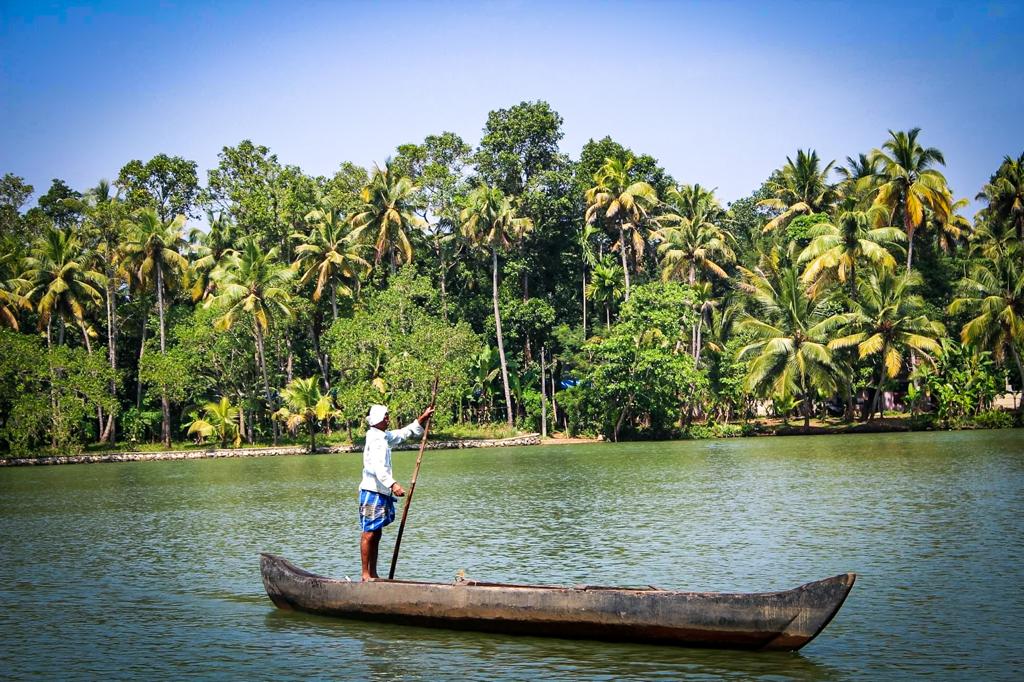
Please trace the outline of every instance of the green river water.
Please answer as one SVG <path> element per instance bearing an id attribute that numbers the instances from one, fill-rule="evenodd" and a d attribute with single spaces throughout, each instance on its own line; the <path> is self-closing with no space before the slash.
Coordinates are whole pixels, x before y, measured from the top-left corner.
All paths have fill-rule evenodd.
<path id="1" fill-rule="evenodd" d="M 263 592 L 258 552 L 276 552 L 317 574 L 359 577 L 356 492 L 361 466 L 360 455 L 325 455 L 0 469 L 0 678 L 11 679 L 480 679 L 759 679 L 763 680 L 900 679 L 1021 679 L 1024 640 L 1024 430 L 1007 431 L 798 437 L 427 452 L 403 543 L 397 578 L 448 581 L 461 569 L 472 579 L 518 583 L 640 585 L 697 591 L 772 591 L 852 570 L 860 575 L 849 600 L 822 635 L 800 652 L 766 654 L 493 635 L 364 623 L 276 611 Z M 397 478 L 407 484 L 416 453 L 395 454 Z M 386 570 L 398 523 L 386 530 L 380 553 Z"/>

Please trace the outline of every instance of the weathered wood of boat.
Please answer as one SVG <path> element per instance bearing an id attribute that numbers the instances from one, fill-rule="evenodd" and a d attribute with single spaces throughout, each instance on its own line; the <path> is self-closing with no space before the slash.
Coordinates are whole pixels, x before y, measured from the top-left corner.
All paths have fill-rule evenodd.
<path id="1" fill-rule="evenodd" d="M 279 556 L 261 554 L 261 570 L 266 591 L 276 607 L 326 615 L 436 627 L 519 634 L 756 650 L 797 650 L 817 636 L 839 610 L 856 580 L 852 572 L 779 592 L 743 594 L 678 592 L 649 588 L 566 587 L 528 586 L 462 581 L 449 584 L 400 581 L 351 582 L 327 578 L 302 570 Z"/>

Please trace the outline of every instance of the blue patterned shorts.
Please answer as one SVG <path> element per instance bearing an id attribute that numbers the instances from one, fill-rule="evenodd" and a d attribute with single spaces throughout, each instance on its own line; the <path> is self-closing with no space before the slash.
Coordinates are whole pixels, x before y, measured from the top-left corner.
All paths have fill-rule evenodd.
<path id="1" fill-rule="evenodd" d="M 359 511 L 361 530 L 365 532 L 376 531 L 393 522 L 395 517 L 395 506 L 393 497 L 371 491 L 359 490 Z"/>

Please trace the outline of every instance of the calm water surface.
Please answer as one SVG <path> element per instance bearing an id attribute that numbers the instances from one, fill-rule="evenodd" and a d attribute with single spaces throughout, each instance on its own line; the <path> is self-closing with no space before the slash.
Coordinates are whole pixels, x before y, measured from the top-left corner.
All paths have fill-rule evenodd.
<path id="1" fill-rule="evenodd" d="M 524 583 L 642 585 L 701 591 L 774 591 L 850 570 L 860 576 L 839 615 L 818 639 L 796 654 L 762 654 L 514 637 L 361 623 L 276 611 L 264 594 L 257 553 L 276 552 L 313 571 L 338 577 L 359 575 L 355 497 L 362 458 L 349 455 L 60 466 L 0 470 L 0 678 L 109 678 L 444 679 L 752 679 L 775 680 L 885 679 L 927 676 L 937 679 L 1018 679 L 1024 666 L 1024 531 L 1024 430 L 943 434 L 867 435 L 427 452 L 403 544 L 399 578 L 448 581 L 462 568 L 473 579 Z M 416 453 L 396 454 L 398 479 L 408 481 Z M 386 567 L 397 523 L 385 536 L 380 555 Z"/>

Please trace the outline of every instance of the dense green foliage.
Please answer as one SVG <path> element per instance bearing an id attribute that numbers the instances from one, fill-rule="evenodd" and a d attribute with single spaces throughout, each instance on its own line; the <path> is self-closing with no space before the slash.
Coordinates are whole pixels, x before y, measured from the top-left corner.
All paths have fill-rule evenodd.
<path id="1" fill-rule="evenodd" d="M 751 418 L 869 420 L 895 407 L 942 426 L 1006 426 L 1013 417 L 992 409 L 995 396 L 1024 383 L 1024 157 L 1007 157 L 978 195 L 984 209 L 971 221 L 942 174 L 943 152 L 923 145 L 921 130 L 891 131 L 876 149 L 848 157 L 842 167 L 802 148 L 748 196 L 725 206 L 693 177 L 679 183 L 649 154 L 635 153 L 608 137 L 587 142 L 577 160 L 560 152 L 562 117 L 545 102 L 526 102 L 490 113 L 476 148 L 449 131 L 397 146 L 394 156 L 372 171 L 344 161 L 332 177 L 310 176 L 250 140 L 223 149 L 202 185 L 194 162 L 167 154 L 126 163 L 113 182 L 75 190 L 59 179 L 29 207 L 35 189 L 10 172 L 0 180 L 0 327 L 0 443 L 13 452 L 186 439 L 232 444 L 315 438 L 319 432 L 358 435 L 368 403 L 387 402 L 400 422 L 416 416 L 439 379 L 439 425 L 454 430 L 500 422 L 537 431 L 543 418 L 556 430 L 627 438 L 745 434 Z"/>

